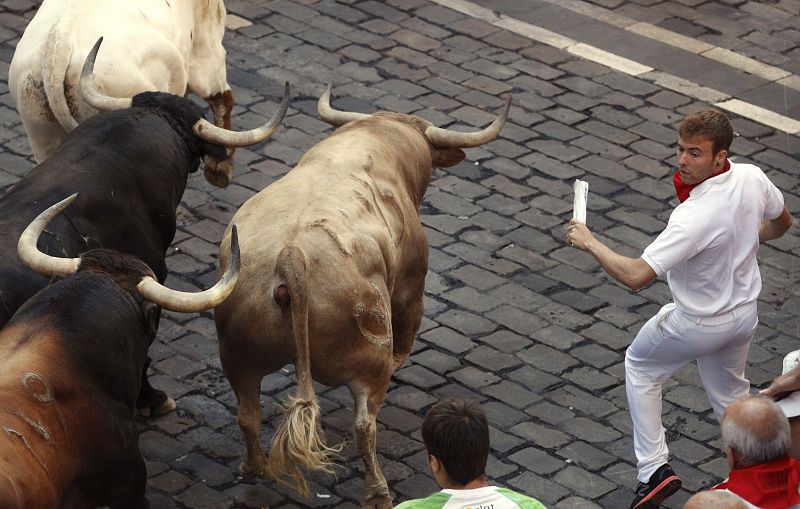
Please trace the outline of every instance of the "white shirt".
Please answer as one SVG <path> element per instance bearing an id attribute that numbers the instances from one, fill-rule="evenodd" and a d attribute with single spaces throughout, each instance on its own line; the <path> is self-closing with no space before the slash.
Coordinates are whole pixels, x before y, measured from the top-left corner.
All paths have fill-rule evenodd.
<path id="1" fill-rule="evenodd" d="M 406 501 L 398 505 L 394 509 L 546 509 L 544 505 L 532 498 L 513 491 L 509 489 L 495 486 L 487 486 L 479 488 L 462 490 L 444 489 L 426 498 Z"/>
<path id="2" fill-rule="evenodd" d="M 756 165 L 731 163 L 730 170 L 720 175 L 707 179 L 692 189 L 688 199 L 676 207 L 670 216 L 667 227 L 643 253 L 642 257 L 660 278 L 665 275 L 677 308 L 689 314 L 704 316 L 712 316 L 726 313 L 742 305 L 755 302 L 761 289 L 761 279 L 755 255 L 759 245 L 758 233 L 761 221 L 778 218 L 784 209 L 783 195 Z"/>

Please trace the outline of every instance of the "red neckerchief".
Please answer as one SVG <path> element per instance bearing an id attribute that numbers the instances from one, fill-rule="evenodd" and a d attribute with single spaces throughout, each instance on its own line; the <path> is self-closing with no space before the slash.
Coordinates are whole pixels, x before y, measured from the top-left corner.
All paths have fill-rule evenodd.
<path id="1" fill-rule="evenodd" d="M 673 176 L 673 180 L 677 196 L 680 202 L 683 203 L 689 196 L 691 190 L 702 182 L 702 181 L 695 184 L 683 184 L 680 174 L 680 171 L 676 171 Z M 722 170 L 715 173 L 708 178 L 712 178 L 726 172 L 730 169 L 730 162 L 726 160 L 726 165 Z"/>
<path id="2" fill-rule="evenodd" d="M 788 456 L 786 456 L 774 461 L 745 468 L 732 470 L 727 481 L 718 485 L 713 489 L 727 489 L 756 506 L 765 509 L 784 509 L 800 503 L 800 494 L 797 489 L 800 482 L 800 463 Z"/>

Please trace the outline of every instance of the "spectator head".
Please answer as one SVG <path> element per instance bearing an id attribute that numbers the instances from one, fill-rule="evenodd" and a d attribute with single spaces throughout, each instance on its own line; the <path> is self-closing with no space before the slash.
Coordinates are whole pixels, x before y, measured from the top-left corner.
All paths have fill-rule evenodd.
<path id="1" fill-rule="evenodd" d="M 757 396 L 747 396 L 732 403 L 724 412 L 721 421 L 721 430 L 722 438 L 727 447 L 728 461 L 732 469 L 748 467 L 769 462 L 789 454 L 791 434 L 788 420 L 778 405 L 772 400 Z"/>
<path id="2" fill-rule="evenodd" d="M 427 413 L 422 425 L 422 435 L 433 474 L 440 486 L 457 488 L 462 487 L 475 480 L 484 478 L 489 448 L 489 430 L 485 413 L 476 403 L 464 400 L 445 400 L 434 405 Z"/>
<path id="3" fill-rule="evenodd" d="M 708 491 L 701 491 L 690 497 L 682 509 L 747 509 L 747 506 L 743 500 L 737 496 L 729 492 L 721 490 L 712 490 Z"/>
<path id="4" fill-rule="evenodd" d="M 699 111 L 684 118 L 679 128 L 679 136 L 684 140 L 690 140 L 697 141 L 708 140 L 712 142 L 713 155 L 718 154 L 722 150 L 726 150 L 726 157 L 734 136 L 734 130 L 729 120 L 725 114 L 719 111 L 711 109 Z"/>

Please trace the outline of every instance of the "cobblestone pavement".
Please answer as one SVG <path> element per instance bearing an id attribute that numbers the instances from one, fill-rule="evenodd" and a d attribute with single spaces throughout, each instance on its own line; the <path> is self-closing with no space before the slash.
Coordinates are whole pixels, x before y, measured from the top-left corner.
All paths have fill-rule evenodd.
<path id="1" fill-rule="evenodd" d="M 428 405 L 448 395 L 483 401 L 492 425 L 491 478 L 559 508 L 627 508 L 635 481 L 629 418 L 622 383 L 624 350 L 642 323 L 670 298 L 667 285 L 660 281 L 635 294 L 609 280 L 588 255 L 564 245 L 565 225 L 571 215 L 572 181 L 577 177 L 590 181 L 589 224 L 611 247 L 635 257 L 663 227 L 675 202 L 669 176 L 674 159 L 675 126 L 681 115 L 701 106 L 691 98 L 547 46 L 424 0 L 321 0 L 289 1 L 237 0 L 226 4 L 238 18 L 226 36 L 229 76 L 237 99 L 234 127 L 253 127 L 271 114 L 287 79 L 293 86 L 292 108 L 277 135 L 252 150 L 238 150 L 236 175 L 227 190 L 211 188 L 199 173 L 192 176 L 179 211 L 178 231 L 168 258 L 169 284 L 190 289 L 212 283 L 220 235 L 239 204 L 286 172 L 307 148 L 331 132 L 316 116 L 315 103 L 326 82 L 333 82 L 336 107 L 371 112 L 380 109 L 419 114 L 440 126 L 482 127 L 495 115 L 504 93 L 514 93 L 513 109 L 499 140 L 468 152 L 468 160 L 452 169 L 436 171 L 420 212 L 431 246 L 424 321 L 411 359 L 396 373 L 380 417 L 378 445 L 382 467 L 397 501 L 434 491 L 418 429 Z M 235 399 L 221 371 L 211 313 L 190 316 L 166 314 L 153 348 L 153 382 L 177 398 L 177 412 L 142 423 L 141 446 L 148 461 L 150 505 L 155 508 L 300 507 L 360 507 L 362 469 L 351 444 L 344 450 L 347 460 L 336 479 L 316 475 L 309 501 L 271 480 L 240 479 L 237 470 L 244 447 L 235 420 Z M 799 0 L 763 3 L 744 0 L 592 0 L 605 7 L 743 53 L 798 74 L 800 50 Z M 759 304 L 761 326 L 750 352 L 749 375 L 754 386 L 764 386 L 780 369 L 781 356 L 800 345 L 800 230 L 796 225 L 788 236 L 759 250 L 764 286 Z M 666 505 L 679 508 L 690 493 L 719 481 L 727 472 L 714 420 L 694 366 L 688 366 L 664 387 L 665 417 L 675 470 L 684 478 L 684 489 Z M 1 0 L 0 13 L 0 186 L 9 186 L 33 166 L 26 137 L 8 93 L 6 78 L 14 46 L 36 6 L 26 0 Z M 800 139 L 734 116 L 738 137 L 732 151 L 740 159 L 761 165 L 783 192 L 795 218 L 800 217 Z M 353 404 L 346 389 L 317 386 L 329 439 L 333 444 L 350 437 Z M 264 444 L 272 434 L 277 401 L 294 388 L 291 365 L 263 382 Z M 497 2 L 519 7 L 524 0 Z"/>

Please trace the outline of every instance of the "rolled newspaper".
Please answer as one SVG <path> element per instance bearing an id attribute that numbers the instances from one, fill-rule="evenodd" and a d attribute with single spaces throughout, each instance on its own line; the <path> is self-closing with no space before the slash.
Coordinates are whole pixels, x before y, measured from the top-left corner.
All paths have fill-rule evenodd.
<path id="1" fill-rule="evenodd" d="M 586 222 L 586 210 L 588 195 L 588 182 L 578 179 L 576 179 L 574 183 L 574 193 L 573 214 L 573 218 L 585 224 Z"/>

